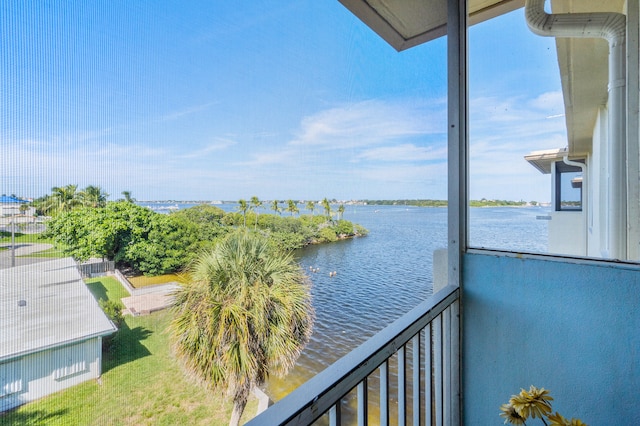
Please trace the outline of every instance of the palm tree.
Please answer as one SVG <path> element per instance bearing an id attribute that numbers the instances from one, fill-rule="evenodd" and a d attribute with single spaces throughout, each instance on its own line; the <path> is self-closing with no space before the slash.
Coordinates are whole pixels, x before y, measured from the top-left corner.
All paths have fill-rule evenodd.
<path id="1" fill-rule="evenodd" d="M 257 229 L 258 214 L 257 209 L 262 207 L 263 203 L 259 200 L 257 196 L 252 196 L 250 201 L 252 210 L 256 213 L 255 218 L 255 224 L 254 229 Z"/>
<path id="2" fill-rule="evenodd" d="M 247 200 L 241 199 L 238 201 L 239 207 L 238 205 L 238 209 L 243 215 L 244 222 L 243 223 L 243 224 L 246 229 L 246 216 L 247 212 L 249 209 L 249 207 L 246 201 Z"/>
<path id="3" fill-rule="evenodd" d="M 306 209 L 312 212 L 311 213 L 313 216 L 315 209 L 315 203 L 312 201 L 308 201 L 306 204 Z"/>
<path id="4" fill-rule="evenodd" d="M 294 214 L 299 212 L 299 210 L 296 204 L 293 200 L 287 200 L 287 202 L 288 206 L 286 210 L 292 213 L 290 214 L 293 216 Z"/>
<path id="5" fill-rule="evenodd" d="M 49 200 L 51 207 L 48 211 L 53 211 L 57 213 L 70 211 L 70 210 L 81 205 L 79 194 L 77 191 L 77 185 L 67 185 L 63 187 L 53 187 L 51 196 Z"/>
<path id="6" fill-rule="evenodd" d="M 331 207 L 329 202 L 326 197 L 322 201 L 323 209 L 324 207 L 325 214 L 330 221 L 331 218 Z"/>
<path id="7" fill-rule="evenodd" d="M 283 376 L 292 367 L 311 334 L 314 316 L 307 277 L 290 254 L 283 254 L 275 249 L 266 237 L 244 230 L 238 230 L 221 241 L 211 252 L 205 253 L 195 262 L 189 273 L 190 281 L 176 292 L 174 311 L 175 315 L 170 328 L 177 354 L 189 372 L 212 388 L 224 390 L 233 397 L 234 405 L 230 425 L 238 424 L 252 388 L 261 384 L 272 374 Z"/>
<path id="8" fill-rule="evenodd" d="M 273 200 L 271 203 L 271 209 L 276 213 L 280 214 L 280 209 L 278 205 L 278 200 Z"/>
<path id="9" fill-rule="evenodd" d="M 343 216 L 345 209 L 345 208 L 344 204 L 340 204 L 340 206 L 338 208 L 339 219 L 341 220 Z"/>
<path id="10" fill-rule="evenodd" d="M 132 197 L 131 192 L 129 191 L 122 191 L 122 193 L 121 193 L 124 197 L 124 201 L 133 203 L 134 201 L 135 203 L 136 199 Z"/>
<path id="11" fill-rule="evenodd" d="M 89 185 L 83 190 L 78 194 L 80 201 L 84 206 L 97 208 L 98 207 L 103 207 L 106 205 L 107 197 L 110 195 L 105 192 L 98 186 Z"/>

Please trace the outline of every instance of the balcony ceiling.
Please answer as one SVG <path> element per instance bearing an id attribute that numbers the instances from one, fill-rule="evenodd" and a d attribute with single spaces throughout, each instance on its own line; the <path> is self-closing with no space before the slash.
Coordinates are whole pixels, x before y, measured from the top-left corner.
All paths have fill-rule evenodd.
<path id="1" fill-rule="evenodd" d="M 557 39 L 556 43 L 565 107 L 569 153 L 574 154 L 591 152 L 592 131 L 599 107 L 605 104 L 607 99 L 608 55 L 608 47 L 606 41 L 599 39 Z M 338 0 L 395 49 L 401 51 L 437 38 L 446 34 L 447 0 Z M 490 19 L 524 6 L 524 0 L 468 0 L 470 25 Z M 552 0 L 552 13 L 603 12 L 624 12 L 624 0 Z"/>
<path id="2" fill-rule="evenodd" d="M 338 0 L 361 20 L 398 51 L 401 51 L 445 35 L 446 31 L 447 0 Z M 470 23 L 473 24 L 481 22 L 524 6 L 524 0 L 469 0 Z"/>

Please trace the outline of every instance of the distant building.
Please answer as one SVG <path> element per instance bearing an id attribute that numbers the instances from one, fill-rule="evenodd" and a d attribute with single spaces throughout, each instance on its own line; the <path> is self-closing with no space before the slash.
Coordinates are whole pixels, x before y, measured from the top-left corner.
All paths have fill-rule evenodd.
<path id="1" fill-rule="evenodd" d="M 20 210 L 22 205 L 27 205 L 28 201 L 23 200 L 10 196 L 2 195 L 0 198 L 0 217 L 13 216 L 22 215 L 35 216 L 35 207 L 27 207 L 24 212 Z"/>
<path id="2" fill-rule="evenodd" d="M 102 338 L 115 332 L 116 328 L 104 313 L 82 280 L 73 259 L 66 258 L 0 270 L 0 412 L 100 376 L 102 356 L 101 346 Z"/>

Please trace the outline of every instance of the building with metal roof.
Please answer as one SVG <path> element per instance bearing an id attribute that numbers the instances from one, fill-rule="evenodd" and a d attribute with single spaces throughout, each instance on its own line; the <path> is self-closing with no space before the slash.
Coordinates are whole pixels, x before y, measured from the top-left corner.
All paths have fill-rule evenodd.
<path id="1" fill-rule="evenodd" d="M 65 258 L 0 270 L 0 412 L 91 379 L 97 378 L 101 375 L 102 338 L 116 331 L 116 327 L 103 312 L 81 278 L 73 259 Z"/>

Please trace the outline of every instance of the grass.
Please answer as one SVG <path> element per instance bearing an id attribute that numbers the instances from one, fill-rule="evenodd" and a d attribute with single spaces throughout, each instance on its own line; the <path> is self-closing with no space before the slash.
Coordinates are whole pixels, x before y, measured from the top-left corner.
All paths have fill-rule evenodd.
<path id="1" fill-rule="evenodd" d="M 42 243 L 53 244 L 53 239 L 44 238 L 39 234 L 31 234 L 15 233 L 15 241 L 17 244 L 32 243 Z M 51 258 L 61 258 L 67 256 L 60 250 L 53 247 L 52 248 L 27 255 L 18 256 L 21 257 Z M 0 243 L 11 243 L 11 233 L 9 232 L 0 231 Z M 2 247 L 0 250 L 8 250 L 10 247 Z"/>
<path id="2" fill-rule="evenodd" d="M 183 371 L 171 353 L 169 337 L 166 331 L 171 319 L 171 312 L 165 310 L 146 316 L 135 317 L 127 316 L 114 341 L 113 347 L 103 355 L 103 373 L 100 382 L 93 380 L 22 406 L 15 410 L 0 416 L 0 425 L 29 424 L 66 425 L 74 424 L 93 425 L 227 425 L 230 417 L 232 406 L 221 394 L 210 391 L 186 378 Z M 89 280 L 87 285 L 96 298 L 117 300 L 128 295 L 118 282 L 110 277 Z M 245 410 L 243 421 L 248 421 L 254 415 L 257 408 L 257 401 L 253 397 Z"/>
<path id="3" fill-rule="evenodd" d="M 48 243 L 53 244 L 53 240 L 47 238 L 43 238 L 40 234 L 24 234 L 17 231 L 14 236 L 16 243 Z M 11 242 L 11 232 L 0 231 L 0 242 Z"/>
<path id="4" fill-rule="evenodd" d="M 183 279 L 179 275 L 173 274 L 164 274 L 166 275 L 152 276 L 154 277 L 142 276 L 132 277 L 127 279 L 132 285 L 133 287 L 138 288 L 153 285 L 170 283 L 171 282 L 179 282 Z"/>
<path id="5" fill-rule="evenodd" d="M 18 256 L 27 258 L 31 257 L 38 258 L 61 258 L 68 257 L 61 250 L 54 247 L 48 249 L 30 254 Z"/>

